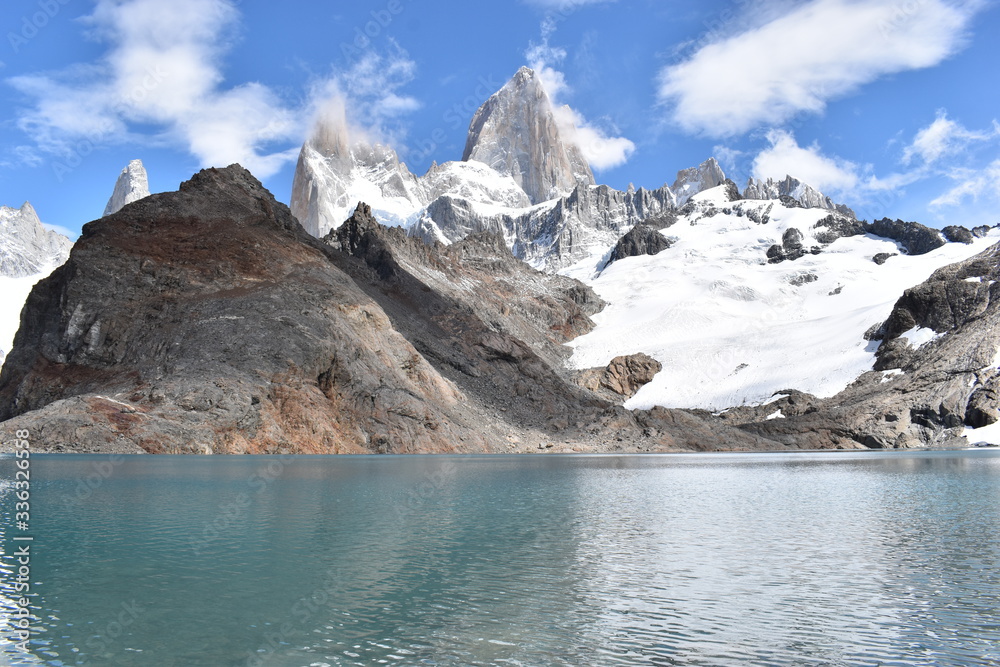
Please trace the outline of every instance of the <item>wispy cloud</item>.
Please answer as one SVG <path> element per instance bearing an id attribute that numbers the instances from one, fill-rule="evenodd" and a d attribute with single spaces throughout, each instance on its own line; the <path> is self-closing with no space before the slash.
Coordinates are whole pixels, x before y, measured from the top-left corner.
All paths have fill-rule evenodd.
<path id="1" fill-rule="evenodd" d="M 962 3 L 932 0 L 902 3 L 898 0 L 811 0 L 766 23 L 706 44 L 683 62 L 661 70 L 658 85 L 659 99 L 668 107 L 671 119 L 685 132 L 717 137 L 733 136 L 764 125 L 780 125 L 798 113 L 822 113 L 828 101 L 851 93 L 861 86 L 889 74 L 934 66 L 964 47 L 966 27 L 984 3 L 976 0 Z"/>
<path id="2" fill-rule="evenodd" d="M 542 25 L 542 43 L 530 45 L 525 55 L 529 65 L 539 77 L 553 105 L 553 111 L 562 136 L 578 145 L 593 170 L 599 171 L 613 168 L 626 163 L 635 150 L 635 144 L 627 138 L 615 135 L 619 131 L 608 118 L 599 124 L 588 120 L 580 112 L 561 102 L 571 91 L 563 72 L 556 69 L 567 56 L 566 50 L 549 45 L 549 39 L 555 29 L 554 21 L 546 20 Z"/>
<path id="3" fill-rule="evenodd" d="M 754 160 L 752 170 L 757 178 L 767 178 L 782 179 L 788 174 L 827 194 L 841 194 L 856 189 L 860 180 L 860 167 L 853 162 L 824 155 L 819 145 L 815 143 L 807 147 L 801 147 L 791 133 L 783 130 L 771 130 L 767 136 L 770 146 L 758 154 Z"/>
<path id="4" fill-rule="evenodd" d="M 995 120 L 991 131 L 970 131 L 959 123 L 948 118 L 946 111 L 940 110 L 934 122 L 927 127 L 920 130 L 909 145 L 904 150 L 902 160 L 904 164 L 910 164 L 917 157 L 925 164 L 934 164 L 943 158 L 959 154 L 972 144 L 1000 137 L 1000 125 Z"/>
<path id="5" fill-rule="evenodd" d="M 383 54 L 370 50 L 349 69 L 333 73 L 327 78 L 319 81 L 314 85 L 311 95 L 313 101 L 310 115 L 313 132 L 342 132 L 347 141 L 391 145 L 405 152 L 404 140 L 407 128 L 404 120 L 407 115 L 419 109 L 421 105 L 417 99 L 402 93 L 402 88 L 412 81 L 416 74 L 416 63 L 409 58 L 406 52 L 393 42 L 391 53 Z"/>
<path id="6" fill-rule="evenodd" d="M 941 195 L 930 202 L 930 208 L 935 209 L 960 206 L 968 200 L 977 201 L 982 197 L 987 196 L 993 201 L 1000 202 L 1000 160 L 995 160 L 984 169 L 956 168 L 948 176 L 957 183 Z"/>
<path id="7" fill-rule="evenodd" d="M 18 123 L 42 152 L 64 156 L 83 139 L 97 145 L 115 142 L 134 141 L 181 144 L 205 166 L 239 162 L 264 179 L 296 156 L 294 143 L 301 139 L 304 109 L 288 105 L 270 87 L 254 82 L 225 86 L 221 63 L 240 19 L 235 3 L 229 0 L 98 0 L 95 10 L 85 21 L 92 37 L 107 48 L 96 63 L 78 65 L 59 72 L 21 76 L 7 80 L 33 103 L 19 114 Z"/>

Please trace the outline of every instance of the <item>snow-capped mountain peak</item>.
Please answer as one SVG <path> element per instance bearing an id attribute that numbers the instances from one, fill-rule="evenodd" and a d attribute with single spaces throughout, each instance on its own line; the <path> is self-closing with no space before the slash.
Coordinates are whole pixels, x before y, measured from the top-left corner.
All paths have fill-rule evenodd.
<path id="1" fill-rule="evenodd" d="M 773 199 L 779 199 L 784 196 L 791 197 L 807 208 L 819 208 L 839 212 L 852 218 L 856 217 L 854 211 L 845 205 L 835 203 L 832 199 L 809 185 L 787 174 L 785 179 L 778 181 L 770 178 L 763 180 L 749 178 L 743 194 L 743 198 L 760 200 Z"/>
<path id="2" fill-rule="evenodd" d="M 578 184 L 595 185 L 593 174 L 581 150 L 573 141 L 574 128 L 560 125 L 550 99 L 536 73 L 528 67 L 521 67 L 513 78 L 479 108 L 472 119 L 462 161 L 474 160 L 487 164 L 499 173 L 511 176 L 535 204 L 569 194 Z"/>
<path id="3" fill-rule="evenodd" d="M 672 187 L 678 206 L 682 206 L 694 195 L 709 189 L 717 187 L 725 182 L 726 177 L 716 159 L 712 157 L 702 163 L 697 167 L 690 168 L 679 171 Z"/>
<path id="4" fill-rule="evenodd" d="M 116 182 L 112 195 L 109 200 L 102 216 L 110 215 L 117 212 L 128 204 L 146 197 L 150 195 L 148 184 L 148 175 L 141 160 L 135 158 L 122 170 Z"/>

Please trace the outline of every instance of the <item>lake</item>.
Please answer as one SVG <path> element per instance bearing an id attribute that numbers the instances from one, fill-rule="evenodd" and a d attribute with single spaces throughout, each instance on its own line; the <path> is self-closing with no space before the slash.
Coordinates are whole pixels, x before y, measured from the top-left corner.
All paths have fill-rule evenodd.
<path id="1" fill-rule="evenodd" d="M 16 535 L 30 535 L 31 655 L 17 652 L 9 623 L 4 623 L 0 660 L 12 665 L 289 666 L 390 665 L 1000 665 L 1000 451 L 617 456 L 275 457 L 34 456 L 31 460 L 31 524 L 28 532 L 15 529 L 14 459 L 2 459 L 2 605 L 9 621 L 18 603 L 14 591 Z"/>

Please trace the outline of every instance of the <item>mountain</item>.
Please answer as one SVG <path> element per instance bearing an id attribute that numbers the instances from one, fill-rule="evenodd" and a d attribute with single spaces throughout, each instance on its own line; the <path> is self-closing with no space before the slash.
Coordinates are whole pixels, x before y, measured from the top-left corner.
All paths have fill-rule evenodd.
<path id="1" fill-rule="evenodd" d="M 31 204 L 26 202 L 18 209 L 0 206 L 0 362 L 10 348 L 18 323 L 19 314 L 32 285 L 65 261 L 73 244 L 68 238 L 56 232 L 45 229 Z"/>
<path id="2" fill-rule="evenodd" d="M 679 172 L 672 186 L 620 190 L 597 184 L 577 142 L 576 128 L 554 109 L 536 72 L 524 66 L 479 108 L 471 120 L 462 161 L 433 165 L 423 177 L 413 175 L 391 147 L 375 142 L 349 127 L 344 108 L 320 119 L 302 149 L 293 182 L 292 211 L 310 233 L 319 238 L 339 226 L 362 200 L 371 206 L 374 215 L 385 224 L 405 227 L 412 235 L 430 242 L 454 243 L 473 233 L 487 231 L 501 235 L 515 255 L 535 267 L 557 272 L 584 259 L 597 266 L 620 236 L 639 223 L 650 223 L 653 227 L 665 225 L 692 196 L 725 183 L 727 178 L 715 158 Z M 751 183 L 747 190 L 756 198 L 800 198 L 801 206 L 824 208 L 853 218 L 853 213 L 795 179 L 780 182 Z M 734 198 L 741 197 L 733 184 Z"/>
<path id="3" fill-rule="evenodd" d="M 426 203 L 427 196 L 421 183 L 400 160 L 392 148 L 363 137 L 354 137 L 348 130 L 346 118 L 342 111 L 319 120 L 301 150 L 293 180 L 291 210 L 310 234 L 320 237 L 347 219 L 359 201 L 367 201 L 387 224 L 406 226 L 413 223 Z"/>
<path id="4" fill-rule="evenodd" d="M 915 223 L 885 220 L 867 223 L 821 208 L 803 208 L 794 201 L 745 199 L 733 200 L 733 187 L 724 184 L 697 194 L 679 211 L 673 224 L 656 231 L 645 229 L 642 238 L 625 238 L 616 249 L 616 261 L 598 271 L 586 260 L 563 272 L 590 285 L 609 306 L 595 318 L 595 330 L 572 341 L 571 366 L 580 370 L 605 365 L 620 355 L 647 353 L 665 369 L 625 404 L 632 409 L 660 406 L 721 411 L 736 406 L 766 403 L 787 388 L 830 398 L 876 364 L 876 347 L 864 335 L 888 318 L 899 295 L 943 266 L 966 259 L 1000 240 L 1000 230 L 978 230 L 979 239 L 967 229 L 969 243 L 948 243 L 940 232 Z"/>
<path id="5" fill-rule="evenodd" d="M 715 158 L 710 158 L 697 167 L 686 169 L 678 172 L 677 177 L 671 189 L 675 197 L 677 206 L 682 206 L 693 196 L 699 193 L 723 184 L 727 178 Z"/>
<path id="6" fill-rule="evenodd" d="M 511 176 L 535 205 L 570 193 L 579 185 L 594 185 L 595 181 L 589 165 L 580 148 L 573 141 L 574 128 L 559 126 L 552 104 L 537 74 L 529 67 L 522 67 L 513 78 L 479 108 L 472 119 L 462 160 L 482 162 L 502 174 Z"/>
<path id="7" fill-rule="evenodd" d="M 788 444 L 808 440 L 824 447 L 846 442 L 858 442 L 875 449 L 966 446 L 970 442 L 1000 443 L 1000 414 L 997 401 L 1000 384 L 1000 305 L 994 285 L 1000 278 L 1000 245 L 995 244 L 970 258 L 936 269 L 927 280 L 905 291 L 892 307 L 889 317 L 871 335 L 876 363 L 836 396 L 824 399 L 791 391 L 784 392 L 767 406 L 738 408 L 721 417 L 745 430 Z M 780 418 L 766 419 L 767 414 L 781 414 Z"/>
<path id="8" fill-rule="evenodd" d="M 772 449 L 774 443 L 706 416 L 671 410 L 628 411 L 577 384 L 560 364 L 563 343 L 594 326 L 588 317 L 603 306 L 590 290 L 573 279 L 537 272 L 513 257 L 502 238 L 483 233 L 450 245 L 428 245 L 395 227 L 382 227 L 364 204 L 323 241 L 313 237 L 245 169 L 235 166 L 201 171 L 174 193 L 159 193 L 86 225 L 67 262 L 34 288 L 23 311 L 15 345 L 0 374 L 0 434 L 31 426 L 33 445 L 38 450 L 198 453 L 366 453 L 669 450 L 700 448 Z"/>
<path id="9" fill-rule="evenodd" d="M 128 204 L 143 198 L 149 196 L 148 180 L 147 173 L 141 160 L 136 159 L 131 161 L 121 172 L 116 182 L 112 195 L 105 208 L 103 215 L 109 215 L 115 213 Z"/>
<path id="10" fill-rule="evenodd" d="M 808 185 L 791 176 L 786 176 L 785 180 L 777 181 L 769 178 L 765 181 L 750 178 L 742 196 L 747 199 L 768 200 L 789 197 L 806 208 L 820 208 L 838 212 L 852 218 L 856 217 L 854 211 L 845 205 L 837 204 L 831 199 Z"/>

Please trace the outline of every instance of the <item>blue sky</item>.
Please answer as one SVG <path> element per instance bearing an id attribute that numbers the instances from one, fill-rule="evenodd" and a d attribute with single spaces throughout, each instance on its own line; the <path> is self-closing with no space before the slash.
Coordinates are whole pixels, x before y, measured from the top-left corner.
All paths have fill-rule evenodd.
<path id="1" fill-rule="evenodd" d="M 578 125 L 598 181 L 620 188 L 672 183 L 677 171 L 715 155 L 742 188 L 748 176 L 796 176 L 871 218 L 886 215 L 933 224 L 1000 224 L 1000 39 L 1000 7 L 988 0 L 724 0 L 699 3 L 643 0 L 519 0 L 473 3 L 463 0 L 377 0 L 373 2 L 226 0 L 8 0 L 0 9 L 0 205 L 16 206 L 30 199 L 45 222 L 78 232 L 83 223 L 100 216 L 119 171 L 134 157 L 145 161 L 152 191 L 172 190 L 201 167 L 242 162 L 283 201 L 289 200 L 295 158 L 314 118 L 331 104 L 346 104 L 352 124 L 395 147 L 414 173 L 423 173 L 432 161 L 460 160 L 469 121 L 476 108 L 524 63 L 541 71 L 549 93 Z"/>

